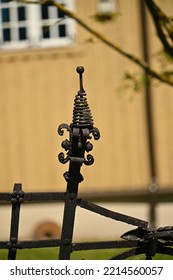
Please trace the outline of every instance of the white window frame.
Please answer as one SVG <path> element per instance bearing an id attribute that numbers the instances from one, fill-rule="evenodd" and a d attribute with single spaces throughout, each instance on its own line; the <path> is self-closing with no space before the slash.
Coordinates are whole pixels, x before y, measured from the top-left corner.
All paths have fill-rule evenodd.
<path id="1" fill-rule="evenodd" d="M 75 35 L 75 24 L 74 20 L 68 17 L 58 23 L 58 18 L 53 17 L 52 19 L 45 20 L 41 18 L 41 6 L 36 4 L 26 4 L 18 3 L 14 1 L 5 3 L 0 3 L 2 6 L 0 7 L 14 7 L 17 12 L 17 7 L 23 6 L 26 7 L 26 16 L 27 20 L 23 22 L 18 21 L 17 22 L 15 18 L 10 24 L 14 27 L 16 23 L 16 27 L 23 26 L 27 28 L 27 40 L 22 40 L 18 39 L 10 41 L 3 42 L 2 35 L 2 30 L 6 23 L 2 23 L 1 14 L 0 15 L 0 49 L 4 50 L 23 49 L 27 48 L 44 47 L 59 47 L 70 46 L 74 45 Z M 65 24 L 66 28 L 66 35 L 68 36 L 62 37 L 56 37 L 54 32 L 56 27 L 56 33 L 58 29 L 58 24 L 62 24 L 60 23 Z M 49 38 L 42 38 L 42 25 L 44 21 L 48 24 L 49 28 L 50 36 Z M 74 11 L 74 0 L 56 0 L 59 2 L 66 5 L 69 10 Z M 51 11 L 50 13 L 52 16 L 55 10 L 56 12 L 56 7 L 50 7 Z M 15 17 L 15 14 L 12 16 Z M 12 35 L 15 37 L 15 34 Z"/>

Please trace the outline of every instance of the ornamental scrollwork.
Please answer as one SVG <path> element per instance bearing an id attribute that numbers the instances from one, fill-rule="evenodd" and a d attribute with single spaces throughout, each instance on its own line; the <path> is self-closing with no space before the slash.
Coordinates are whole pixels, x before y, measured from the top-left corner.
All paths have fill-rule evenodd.
<path id="1" fill-rule="evenodd" d="M 60 163 L 64 164 L 68 162 L 70 160 L 69 153 L 70 148 L 71 144 L 69 140 L 65 139 L 67 140 L 64 140 L 61 144 L 62 148 L 67 152 L 66 155 L 62 152 L 58 155 L 58 160 L 59 158 Z M 65 129 L 70 133 L 70 137 L 71 137 L 72 131 L 71 127 L 69 125 L 65 124 L 61 124 L 60 126 L 59 124 L 58 131 L 57 129 L 59 135 L 62 136 L 64 135 L 64 129 Z"/>
<path id="2" fill-rule="evenodd" d="M 66 157 L 65 155 L 62 151 L 60 154 L 59 152 L 58 158 L 60 162 L 60 163 L 64 164 L 68 162 L 70 159 L 71 158 L 67 155 Z"/>
<path id="3" fill-rule="evenodd" d="M 88 154 L 87 157 L 88 158 L 84 160 L 84 164 L 88 166 L 93 164 L 94 162 L 94 157 L 90 154 Z"/>
<path id="4" fill-rule="evenodd" d="M 98 140 L 100 138 L 100 134 L 99 130 L 95 127 L 94 127 L 90 130 L 90 134 L 92 134 L 95 140 Z"/>
<path id="5" fill-rule="evenodd" d="M 62 136 L 63 136 L 64 132 L 64 128 L 65 129 L 70 133 L 72 132 L 71 127 L 68 125 L 64 123 L 60 125 L 59 124 L 58 130 L 57 130 L 59 135 Z"/>

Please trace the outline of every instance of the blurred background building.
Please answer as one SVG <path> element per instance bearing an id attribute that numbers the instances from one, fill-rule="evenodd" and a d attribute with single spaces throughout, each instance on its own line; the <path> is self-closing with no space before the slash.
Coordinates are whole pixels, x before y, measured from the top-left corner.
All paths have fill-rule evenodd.
<path id="1" fill-rule="evenodd" d="M 24 191 L 65 191 L 66 183 L 62 174 L 68 169 L 68 165 L 61 165 L 56 158 L 61 149 L 61 138 L 57 133 L 58 124 L 65 123 L 69 124 L 72 120 L 73 101 L 78 88 L 78 78 L 75 70 L 78 65 L 85 66 L 84 85 L 94 120 L 95 126 L 99 128 L 101 135 L 100 141 L 94 143 L 93 153 L 95 161 L 94 166 L 81 168 L 84 179 L 80 186 L 80 196 L 96 201 L 104 206 L 123 213 L 156 222 L 158 226 L 170 225 L 172 221 L 173 207 L 171 203 L 173 199 L 173 96 L 172 87 L 154 82 L 150 87 L 144 86 L 137 94 L 132 85 L 126 88 L 126 81 L 123 77 L 124 73 L 131 73 L 135 75 L 141 75 L 142 71 L 133 63 L 107 46 L 71 19 L 65 17 L 63 13 L 55 8 L 30 4 L 26 5 L 11 1 L 0 0 L 0 83 L 1 87 L 0 100 L 0 191 L 12 191 L 14 183 L 22 183 Z M 68 9 L 73 11 L 88 24 L 127 51 L 148 60 L 152 67 L 158 68 L 155 56 L 162 50 L 151 19 L 140 0 L 128 1 L 124 0 L 106 1 L 63 0 L 62 2 Z M 22 205 L 20 235 L 31 239 L 41 223 L 55 222 L 61 228 L 63 205 L 48 204 L 38 205 Z M 75 238 L 96 238 L 118 236 L 121 231 L 125 230 L 119 224 L 91 214 L 77 210 L 75 233 Z M 0 206 L 0 214 L 3 226 L 0 230 L 0 236 L 5 237 L 9 231 L 9 226 L 6 222 L 6 218 L 10 219 L 10 208 L 6 206 Z M 158 5 L 169 15 L 173 10 L 173 2 L 169 0 L 157 0 Z M 158 202 L 156 214 L 153 208 L 154 200 L 149 204 L 150 200 L 149 189 L 156 190 Z"/>

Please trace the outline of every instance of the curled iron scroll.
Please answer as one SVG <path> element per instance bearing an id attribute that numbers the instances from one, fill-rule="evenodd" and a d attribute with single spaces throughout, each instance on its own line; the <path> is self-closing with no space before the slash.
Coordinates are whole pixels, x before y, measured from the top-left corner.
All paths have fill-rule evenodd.
<path id="1" fill-rule="evenodd" d="M 87 157 L 88 158 L 84 160 L 84 164 L 87 165 L 92 165 L 94 162 L 94 157 L 90 154 L 88 154 Z"/>
<path id="2" fill-rule="evenodd" d="M 59 135 L 62 136 L 63 136 L 64 132 L 64 128 L 65 129 L 71 133 L 72 131 L 70 126 L 64 123 L 64 124 L 59 125 L 58 130 L 57 130 Z"/>
<path id="3" fill-rule="evenodd" d="M 70 126 L 66 124 L 62 124 L 60 125 L 59 125 L 58 129 L 58 133 L 61 137 L 62 135 L 63 137 L 64 131 L 65 128 L 70 134 L 71 136 L 72 131 Z M 68 162 L 70 160 L 69 153 L 67 152 L 67 153 L 66 157 L 65 155 L 62 151 L 58 156 L 58 158 L 60 162 L 60 163 L 64 164 Z M 67 151 L 69 151 L 70 147 L 70 141 L 66 139 L 66 140 L 63 141 L 61 145 L 64 150 L 65 148 L 65 151 Z"/>
<path id="4" fill-rule="evenodd" d="M 95 127 L 90 130 L 90 134 L 92 134 L 95 140 L 98 140 L 100 138 L 100 134 L 99 130 Z"/>
<path id="5" fill-rule="evenodd" d="M 65 157 L 65 155 L 62 151 L 58 156 L 58 158 L 60 162 L 60 163 L 64 164 L 67 163 L 70 159 L 70 157 L 68 156 Z"/>

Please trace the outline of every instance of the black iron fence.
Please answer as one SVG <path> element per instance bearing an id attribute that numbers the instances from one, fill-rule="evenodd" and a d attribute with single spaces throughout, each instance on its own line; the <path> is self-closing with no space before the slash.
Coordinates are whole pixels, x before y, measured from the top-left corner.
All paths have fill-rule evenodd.
<path id="1" fill-rule="evenodd" d="M 0 202 L 8 202 L 12 204 L 10 235 L 9 240 L 5 241 L 0 241 L 0 249 L 8 249 L 8 259 L 12 260 L 16 259 L 17 250 L 31 248 L 59 247 L 59 259 L 64 260 L 70 259 L 71 253 L 75 251 L 99 249 L 111 249 L 122 248 L 127 249 L 122 253 L 117 255 L 113 255 L 111 259 L 124 259 L 131 256 L 141 254 L 145 254 L 147 259 L 151 259 L 157 253 L 173 255 L 173 227 L 166 227 L 157 229 L 148 227 L 148 222 L 140 219 L 109 210 L 94 203 L 89 202 L 78 197 L 78 188 L 80 183 L 83 179 L 80 169 L 83 164 L 88 165 L 93 164 L 94 159 L 90 152 L 94 148 L 90 141 L 92 137 L 97 140 L 101 137 L 98 129 L 94 127 L 93 119 L 91 113 L 83 86 L 82 76 L 84 71 L 84 67 L 78 67 L 77 71 L 79 75 L 80 89 L 75 97 L 73 115 L 73 120 L 70 126 L 66 124 L 59 125 L 58 132 L 62 137 L 65 128 L 69 134 L 69 140 L 67 139 L 62 142 L 62 146 L 66 154 L 62 153 L 59 154 L 59 161 L 64 164 L 69 162 L 69 170 L 65 172 L 64 177 L 67 183 L 67 187 L 66 192 L 23 192 L 21 184 L 15 184 L 13 192 L 0 193 Z M 64 210 L 61 239 L 29 240 L 23 241 L 18 239 L 21 204 L 25 202 L 40 202 L 43 201 L 49 202 L 52 201 L 64 201 Z M 120 240 L 92 242 L 73 242 L 73 234 L 75 215 L 77 206 L 95 213 L 114 220 L 136 226 L 136 228 L 127 232 L 121 236 Z"/>

